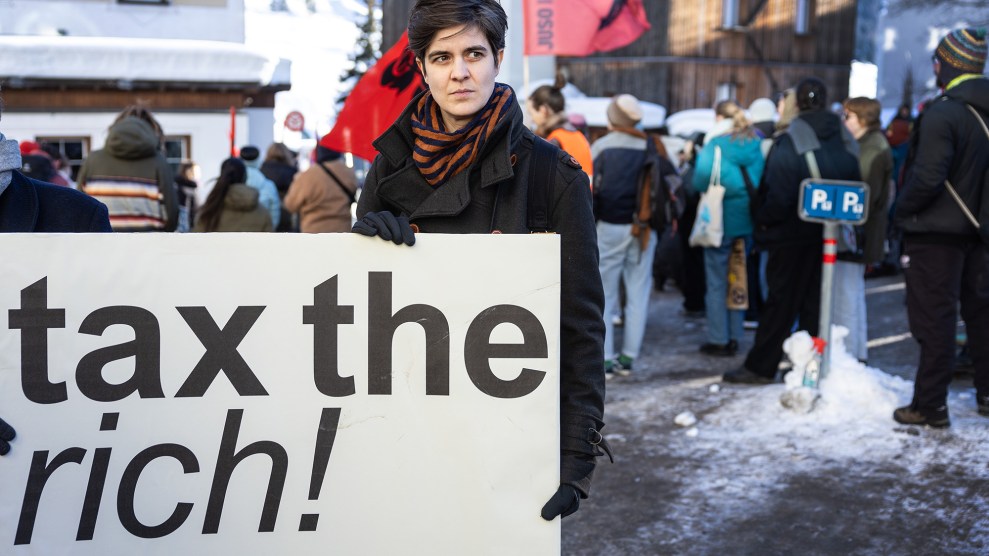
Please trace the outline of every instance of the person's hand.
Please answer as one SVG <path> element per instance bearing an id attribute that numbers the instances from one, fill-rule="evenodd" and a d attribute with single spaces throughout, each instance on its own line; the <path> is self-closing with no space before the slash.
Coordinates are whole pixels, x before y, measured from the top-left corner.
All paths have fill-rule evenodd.
<path id="1" fill-rule="evenodd" d="M 383 239 L 391 241 L 398 245 L 404 244 L 410 246 L 415 244 L 415 234 L 406 215 L 396 216 L 389 211 L 368 212 L 362 219 L 354 224 L 352 231 L 359 234 L 371 237 L 378 236 Z"/>
<path id="2" fill-rule="evenodd" d="M 6 455 L 10 450 L 9 441 L 13 440 L 16 434 L 13 428 L 0 417 L 0 456 Z"/>
<path id="3" fill-rule="evenodd" d="M 578 492 L 574 487 L 567 485 L 560 485 L 556 492 L 542 508 L 541 515 L 544 520 L 551 521 L 558 516 L 562 518 L 570 515 L 577 511 L 579 507 L 580 497 Z"/>

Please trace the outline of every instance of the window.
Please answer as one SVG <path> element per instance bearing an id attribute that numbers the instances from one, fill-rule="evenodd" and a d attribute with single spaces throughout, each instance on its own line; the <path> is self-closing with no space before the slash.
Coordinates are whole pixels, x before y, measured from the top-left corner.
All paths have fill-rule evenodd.
<path id="1" fill-rule="evenodd" d="M 78 174 L 82 164 L 88 156 L 90 152 L 90 137 L 85 137 L 40 136 L 36 138 L 38 143 L 49 143 L 57 146 L 59 151 L 68 159 L 72 179 L 76 180 Z"/>
<path id="2" fill-rule="evenodd" d="M 717 86 L 715 102 L 718 102 L 726 100 L 733 100 L 736 98 L 737 88 L 737 84 L 730 82 L 724 82 L 726 83 L 721 83 Z"/>
<path id="3" fill-rule="evenodd" d="M 739 23 L 739 8 L 740 0 L 723 0 L 722 7 L 722 28 L 727 29 L 738 27 Z"/>
<path id="4" fill-rule="evenodd" d="M 191 146 L 191 136 L 187 135 L 178 136 L 166 135 L 165 140 L 165 152 L 166 160 L 177 174 L 178 168 L 182 161 L 190 159 Z"/>
<path id="5" fill-rule="evenodd" d="M 795 29 L 795 33 L 798 35 L 805 35 L 810 33 L 811 12 L 812 12 L 811 0 L 797 0 L 796 6 Z"/>

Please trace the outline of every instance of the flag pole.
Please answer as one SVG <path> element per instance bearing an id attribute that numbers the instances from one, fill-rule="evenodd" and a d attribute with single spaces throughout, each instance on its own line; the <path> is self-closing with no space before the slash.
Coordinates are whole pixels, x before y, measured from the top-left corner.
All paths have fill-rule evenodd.
<path id="1" fill-rule="evenodd" d="M 528 97 L 530 93 L 529 90 L 530 76 L 530 72 L 529 55 L 525 54 L 523 56 L 523 93 Z"/>

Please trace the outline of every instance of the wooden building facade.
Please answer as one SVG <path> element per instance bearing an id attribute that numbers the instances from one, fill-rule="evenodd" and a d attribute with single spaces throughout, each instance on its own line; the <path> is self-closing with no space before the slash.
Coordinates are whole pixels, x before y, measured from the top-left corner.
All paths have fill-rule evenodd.
<path id="1" fill-rule="evenodd" d="M 643 0 L 651 28 L 632 44 L 621 49 L 585 57 L 559 57 L 556 64 L 567 71 L 571 82 L 589 96 L 608 96 L 618 93 L 630 93 L 641 99 L 661 104 L 671 113 L 684 109 L 710 107 L 719 100 L 733 98 L 745 106 L 758 97 L 769 97 L 806 77 L 814 76 L 827 83 L 830 99 L 841 101 L 847 96 L 850 67 L 855 47 L 857 0 Z M 382 0 L 384 44 L 392 44 L 404 30 L 413 0 Z M 509 21 L 513 29 L 521 29 L 521 23 Z"/>
<path id="2" fill-rule="evenodd" d="M 615 51 L 579 58 L 559 57 L 558 66 L 568 69 L 571 81 L 588 95 L 599 96 L 626 93 L 666 106 L 670 113 L 689 108 L 706 108 L 723 99 L 732 98 L 746 106 L 758 97 L 769 97 L 806 77 L 816 77 L 827 83 L 832 100 L 842 100 L 847 96 L 849 72 L 856 41 L 856 0 L 643 0 L 652 28 L 631 45 Z"/>

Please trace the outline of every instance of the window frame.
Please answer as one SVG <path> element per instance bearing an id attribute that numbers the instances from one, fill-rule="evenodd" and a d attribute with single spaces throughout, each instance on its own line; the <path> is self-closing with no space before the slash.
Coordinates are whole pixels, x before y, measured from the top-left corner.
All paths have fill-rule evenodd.
<path id="1" fill-rule="evenodd" d="M 191 160 L 192 140 L 192 136 L 187 134 L 166 134 L 163 139 L 165 147 L 164 155 L 169 165 L 172 169 L 174 174 L 177 175 L 179 165 L 184 161 Z M 179 143 L 180 156 L 176 158 L 169 155 L 167 147 L 168 143 Z"/>
<path id="2" fill-rule="evenodd" d="M 73 181 L 77 181 L 77 177 L 82 165 L 92 152 L 92 140 L 91 136 L 85 135 L 44 135 L 38 136 L 33 140 L 39 143 L 53 143 L 58 144 L 59 150 L 69 161 L 70 175 Z M 78 159 L 71 158 L 66 151 L 65 144 L 70 142 L 73 143 L 79 142 L 82 157 Z"/>

